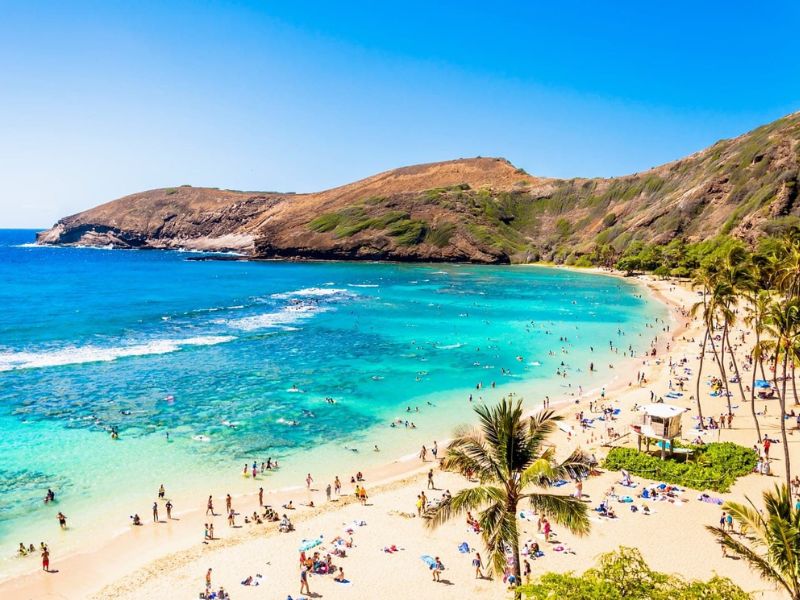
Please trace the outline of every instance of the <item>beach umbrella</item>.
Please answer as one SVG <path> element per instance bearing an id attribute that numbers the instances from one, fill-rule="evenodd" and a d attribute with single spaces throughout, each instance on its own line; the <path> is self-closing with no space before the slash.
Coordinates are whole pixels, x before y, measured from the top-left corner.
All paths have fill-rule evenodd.
<path id="1" fill-rule="evenodd" d="M 299 547 L 299 551 L 303 552 L 311 549 L 321 544 L 323 537 L 321 534 L 318 538 L 307 540 L 302 540 L 302 541 Z"/>
<path id="2" fill-rule="evenodd" d="M 755 385 L 755 387 L 760 388 L 769 388 L 771 387 L 769 382 L 765 380 L 756 380 Z"/>

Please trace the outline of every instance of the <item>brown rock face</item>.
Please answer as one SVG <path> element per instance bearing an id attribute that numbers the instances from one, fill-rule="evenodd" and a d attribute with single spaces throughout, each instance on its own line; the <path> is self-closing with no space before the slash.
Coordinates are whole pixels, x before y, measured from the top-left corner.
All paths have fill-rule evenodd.
<path id="1" fill-rule="evenodd" d="M 101 245 L 129 248 L 184 248 L 240 252 L 256 258 L 428 261 L 506 263 L 548 258 L 559 260 L 606 244 L 619 253 L 633 240 L 666 241 L 675 237 L 697 240 L 728 232 L 750 240 L 791 220 L 800 220 L 797 179 L 800 166 L 800 113 L 795 113 L 740 137 L 722 142 L 684 159 L 639 174 L 609 179 L 553 179 L 533 177 L 500 158 L 473 158 L 401 168 L 320 193 L 292 194 L 249 192 L 187 187 L 153 190 L 128 196 L 63 219 L 37 237 L 40 244 Z"/>

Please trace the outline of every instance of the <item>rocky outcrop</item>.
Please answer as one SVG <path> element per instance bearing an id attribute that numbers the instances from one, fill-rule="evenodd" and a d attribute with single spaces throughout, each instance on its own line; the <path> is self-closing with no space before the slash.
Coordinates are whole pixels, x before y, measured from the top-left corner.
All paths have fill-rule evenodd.
<path id="1" fill-rule="evenodd" d="M 239 252 L 256 258 L 433 261 L 507 263 L 549 258 L 559 260 L 606 245 L 618 253 L 634 240 L 663 241 L 678 237 L 696 241 L 725 232 L 752 240 L 762 234 L 800 221 L 797 174 L 800 167 L 800 113 L 795 113 L 740 137 L 724 141 L 684 159 L 637 174 L 616 178 L 563 180 L 531 176 L 502 158 L 473 158 L 401 168 L 320 193 L 298 194 L 235 191 L 183 186 L 133 194 L 63 219 L 37 237 L 40 244 L 95 245 L 129 248 L 182 248 Z"/>

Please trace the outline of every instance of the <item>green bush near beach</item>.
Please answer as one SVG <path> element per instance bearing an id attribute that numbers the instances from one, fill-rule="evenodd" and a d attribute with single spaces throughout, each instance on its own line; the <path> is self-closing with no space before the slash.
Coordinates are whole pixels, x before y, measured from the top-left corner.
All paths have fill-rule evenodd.
<path id="1" fill-rule="evenodd" d="M 694 580 L 688 581 L 678 576 L 654 571 L 647 565 L 637 548 L 620 547 L 617 551 L 600 555 L 597 566 L 579 575 L 572 573 L 546 573 L 530 584 L 522 586 L 519 590 L 524 598 L 536 600 L 581 600 L 585 599 L 600 600 L 747 600 L 751 596 L 727 578 L 716 576 L 707 581 Z"/>
<path id="2" fill-rule="evenodd" d="M 729 442 L 723 442 L 699 446 L 688 446 L 694 451 L 689 462 L 682 457 L 668 457 L 662 461 L 659 455 L 653 455 L 630 448 L 615 448 L 610 451 L 603 466 L 610 470 L 624 469 L 633 475 L 699 490 L 728 491 L 737 478 L 752 472 L 758 458 L 754 450 Z"/>

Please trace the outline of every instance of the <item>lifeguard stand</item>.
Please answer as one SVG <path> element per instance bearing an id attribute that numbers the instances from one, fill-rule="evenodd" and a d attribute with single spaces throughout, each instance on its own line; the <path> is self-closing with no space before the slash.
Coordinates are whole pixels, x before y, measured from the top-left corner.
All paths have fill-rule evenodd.
<path id="1" fill-rule="evenodd" d="M 661 403 L 655 403 L 640 407 L 640 413 L 631 424 L 631 429 L 637 436 L 637 448 L 641 452 L 642 438 L 646 439 L 646 449 L 649 453 L 651 439 L 657 440 L 661 449 L 661 459 L 664 459 L 667 446 L 669 444 L 670 455 L 673 451 L 673 439 L 680 436 L 682 431 L 681 416 L 687 409 L 672 405 Z"/>

